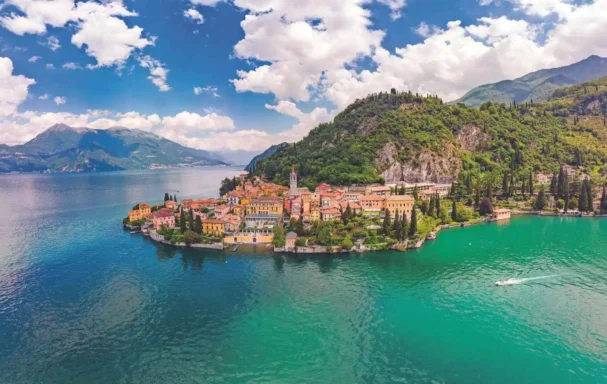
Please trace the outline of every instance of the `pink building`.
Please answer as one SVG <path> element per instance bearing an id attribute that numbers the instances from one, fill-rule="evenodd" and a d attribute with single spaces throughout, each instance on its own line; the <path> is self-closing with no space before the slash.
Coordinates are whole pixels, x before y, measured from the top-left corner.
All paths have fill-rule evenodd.
<path id="1" fill-rule="evenodd" d="M 175 217 L 173 212 L 167 209 L 162 209 L 153 213 L 152 218 L 154 229 L 158 230 L 162 227 L 173 228 L 175 225 Z"/>
<path id="2" fill-rule="evenodd" d="M 231 207 L 227 205 L 220 205 L 214 208 L 214 214 L 216 218 L 222 217 L 226 215 L 230 212 Z"/>

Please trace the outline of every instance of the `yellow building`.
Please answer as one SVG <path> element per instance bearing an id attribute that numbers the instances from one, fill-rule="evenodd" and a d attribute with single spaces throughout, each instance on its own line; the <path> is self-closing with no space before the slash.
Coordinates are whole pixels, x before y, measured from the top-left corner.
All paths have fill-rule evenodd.
<path id="1" fill-rule="evenodd" d="M 315 207 L 311 209 L 310 214 L 310 219 L 312 222 L 319 221 L 321 216 L 320 215 L 320 209 L 317 207 Z"/>
<path id="2" fill-rule="evenodd" d="M 202 220 L 203 232 L 204 234 L 219 237 L 224 234 L 225 224 L 223 221 L 219 220 L 205 219 L 207 220 Z"/>
<path id="3" fill-rule="evenodd" d="M 132 222 L 143 219 L 143 217 L 140 210 L 138 209 L 134 210 L 129 211 L 128 218 L 129 216 L 129 221 Z"/>
<path id="4" fill-rule="evenodd" d="M 145 203 L 140 203 L 139 206 L 139 210 L 141 211 L 141 215 L 144 217 L 149 217 L 147 216 L 151 215 L 151 207 L 149 204 Z"/>
<path id="5" fill-rule="evenodd" d="M 232 210 L 233 214 L 242 218 L 243 216 L 244 218 L 245 210 L 245 206 L 241 204 L 240 205 L 236 205 L 232 206 Z"/>
<path id="6" fill-rule="evenodd" d="M 151 215 L 151 206 L 148 204 L 144 203 L 140 203 L 134 207 L 136 209 L 131 210 L 128 215 L 129 217 L 129 221 L 131 222 L 144 219 L 150 217 Z"/>
<path id="7" fill-rule="evenodd" d="M 228 236 L 224 238 L 224 244 L 268 244 L 272 243 L 273 239 L 273 231 L 253 231 L 251 232 L 240 232 L 232 236 Z"/>
<path id="8" fill-rule="evenodd" d="M 266 197 L 252 199 L 250 203 L 245 206 L 246 215 L 275 215 L 282 216 L 283 210 L 283 200 L 278 198 Z"/>
<path id="9" fill-rule="evenodd" d="M 393 218 L 397 210 L 401 216 L 404 211 L 409 218 L 410 216 L 415 202 L 413 197 L 409 195 L 396 195 L 387 197 L 385 202 L 386 210 L 388 210 Z"/>

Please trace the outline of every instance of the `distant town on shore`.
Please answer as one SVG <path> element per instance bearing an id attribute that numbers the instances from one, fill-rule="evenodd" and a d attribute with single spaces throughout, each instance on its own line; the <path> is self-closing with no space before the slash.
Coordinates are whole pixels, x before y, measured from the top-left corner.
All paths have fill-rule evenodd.
<path id="1" fill-rule="evenodd" d="M 581 167 L 563 166 L 558 174 L 529 174 L 529 181 L 516 188 L 505 176 L 501 188 L 494 193 L 491 182 L 484 191 L 472 188 L 468 180 L 460 179 L 451 183 L 440 184 L 423 182 L 410 184 L 404 183 L 387 185 L 375 184 L 338 187 L 323 183 L 317 185 L 313 191 L 306 187 L 299 187 L 296 169 L 292 169 L 289 187 L 265 181 L 264 177 L 245 173 L 231 179 L 227 178 L 222 181 L 219 198 L 184 199 L 179 202 L 177 196 L 165 193 L 163 204 L 139 203 L 131 209 L 122 223 L 135 232 L 141 231 L 156 241 L 181 246 L 221 249 L 242 244 L 253 244 L 273 246 L 275 251 L 305 253 L 361 252 L 391 249 L 402 250 L 419 247 L 426 240 L 433 240 L 440 229 L 483 222 L 509 220 L 512 214 L 599 216 L 607 213 L 607 202 L 604 185 L 600 199 L 595 197 L 599 191 Z"/>

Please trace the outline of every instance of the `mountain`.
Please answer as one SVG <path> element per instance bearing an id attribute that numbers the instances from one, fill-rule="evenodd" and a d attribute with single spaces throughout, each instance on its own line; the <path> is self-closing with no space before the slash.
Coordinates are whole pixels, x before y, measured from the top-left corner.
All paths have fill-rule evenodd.
<path id="1" fill-rule="evenodd" d="M 371 95 L 350 105 L 331 122 L 317 126 L 300 142 L 283 147 L 267 158 L 258 162 L 255 173 L 264 174 L 270 180 L 287 186 L 292 165 L 296 165 L 302 185 L 311 186 L 321 182 L 344 185 L 384 182 L 391 183 L 450 182 L 459 177 L 494 180 L 508 174 L 516 181 L 528 180 L 530 173 L 544 172 L 553 173 L 563 164 L 582 166 L 594 176 L 605 176 L 607 172 L 607 77 L 560 90 L 559 95 L 549 102 L 515 106 L 488 103 L 479 108 L 444 104 L 442 100 L 433 97 L 425 98 L 408 93 L 383 93 Z"/>
<path id="2" fill-rule="evenodd" d="M 250 172 L 250 171 L 254 171 L 257 163 L 262 160 L 268 157 L 274 153 L 278 150 L 288 145 L 288 143 L 284 142 L 276 145 L 273 145 L 267 149 L 262 153 L 254 157 L 245 168 L 245 171 Z"/>
<path id="3" fill-rule="evenodd" d="M 75 128 L 60 124 L 48 129 L 23 145 L 12 146 L 0 145 L 0 173 L 15 172 L 86 172 L 152 168 L 166 166 L 189 165 L 226 165 L 226 163 L 213 154 L 206 151 L 189 148 L 178 144 L 149 132 L 119 127 L 102 130 L 86 128 Z"/>
<path id="4" fill-rule="evenodd" d="M 461 98 L 449 104 L 463 103 L 468 106 L 477 107 L 488 101 L 510 104 L 514 100 L 518 103 L 548 101 L 556 89 L 577 84 L 607 76 L 607 59 L 597 56 L 591 56 L 584 60 L 565 67 L 539 70 L 514 80 L 507 80 L 492 84 L 483 85 L 473 89 Z"/>

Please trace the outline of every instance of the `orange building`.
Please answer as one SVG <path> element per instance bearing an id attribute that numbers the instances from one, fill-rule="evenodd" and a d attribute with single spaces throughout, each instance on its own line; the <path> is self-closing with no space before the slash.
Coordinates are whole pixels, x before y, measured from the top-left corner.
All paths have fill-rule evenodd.
<path id="1" fill-rule="evenodd" d="M 204 234 L 219 237 L 223 235 L 225 230 L 225 222 L 221 220 L 205 219 L 207 220 L 202 220 L 203 232 Z"/>
<path id="2" fill-rule="evenodd" d="M 359 202 L 363 211 L 375 211 L 379 212 L 385 208 L 385 197 L 376 195 L 368 195 L 362 196 L 359 200 Z"/>
<path id="3" fill-rule="evenodd" d="M 389 211 L 393 218 L 397 210 L 401 216 L 404 212 L 410 218 L 414 205 L 415 201 L 413 197 L 409 195 L 394 195 L 386 198 L 385 209 Z"/>
<path id="4" fill-rule="evenodd" d="M 171 200 L 167 200 L 166 202 L 165 200 L 165 207 L 171 209 L 176 209 L 178 205 L 177 202 Z"/>

